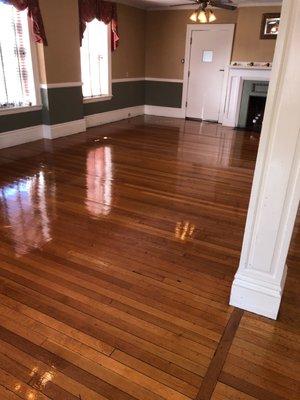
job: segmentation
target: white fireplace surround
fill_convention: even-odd
[[[225,79],[222,99],[221,110],[219,122],[228,127],[236,127],[238,123],[241,102],[242,96],[243,84],[245,80],[262,81],[269,81],[271,74],[271,67],[252,66],[229,66],[227,69],[227,78]]]

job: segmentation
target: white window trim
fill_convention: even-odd
[[[3,115],[16,114],[26,112],[41,110],[42,108],[41,94],[40,89],[39,70],[37,52],[37,50],[32,29],[32,25],[29,18],[27,18],[28,27],[29,33],[30,46],[32,62],[33,75],[35,88],[36,104],[32,106],[26,106],[6,108],[0,108],[0,116]]]
[[[83,103],[91,103],[111,100],[113,96],[112,93],[112,72],[111,53],[112,55],[111,46],[111,23],[107,25],[108,32],[107,36],[108,42],[108,94],[98,96],[88,97],[83,97]]]
[[[101,96],[85,97],[83,99],[83,103],[92,103],[96,102],[107,101],[111,100],[113,96],[111,95],[99,95]]]
[[[33,74],[35,87],[36,101],[36,105],[34,106],[28,107],[30,108],[35,107],[42,106],[41,93],[40,88],[39,67],[37,52],[37,44],[36,44],[33,32],[32,25],[29,18],[27,18],[29,33],[30,43],[32,62]]]
[[[41,110],[43,106],[39,105],[34,105],[36,106],[25,106],[10,108],[6,108],[0,109],[0,116],[5,115],[23,113],[28,112]]]
[[[108,86],[109,90],[108,91],[108,97],[110,96],[112,99],[112,64],[111,60],[112,56],[111,43],[111,23],[110,23],[107,25],[108,29],[108,67],[108,80],[109,78]]]

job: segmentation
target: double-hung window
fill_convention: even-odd
[[[95,19],[87,24],[82,43],[81,52],[81,68],[83,97],[88,100],[89,99],[110,96],[111,92],[110,65],[110,32],[109,25],[105,25],[104,23]]]
[[[33,69],[31,41],[28,22],[27,11],[19,11],[11,5],[5,4],[0,1],[0,110],[21,107],[31,106],[37,104],[37,99]]]

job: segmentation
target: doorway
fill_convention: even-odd
[[[225,71],[230,62],[232,49],[234,30],[234,24],[215,24],[213,25],[188,25],[187,32],[187,37],[184,80],[184,93],[186,113],[186,117],[202,120],[213,121],[218,122],[220,113],[222,95],[225,88]]]

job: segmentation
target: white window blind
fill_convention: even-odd
[[[30,41],[27,14],[26,10],[21,12],[10,5],[4,4],[0,2],[0,109],[7,108],[35,105],[36,101],[35,85],[34,81]]]
[[[82,88],[84,97],[91,97],[105,95],[109,95],[109,71],[108,34],[108,25],[95,19],[87,24],[82,43],[81,52],[81,70],[83,86]]]

